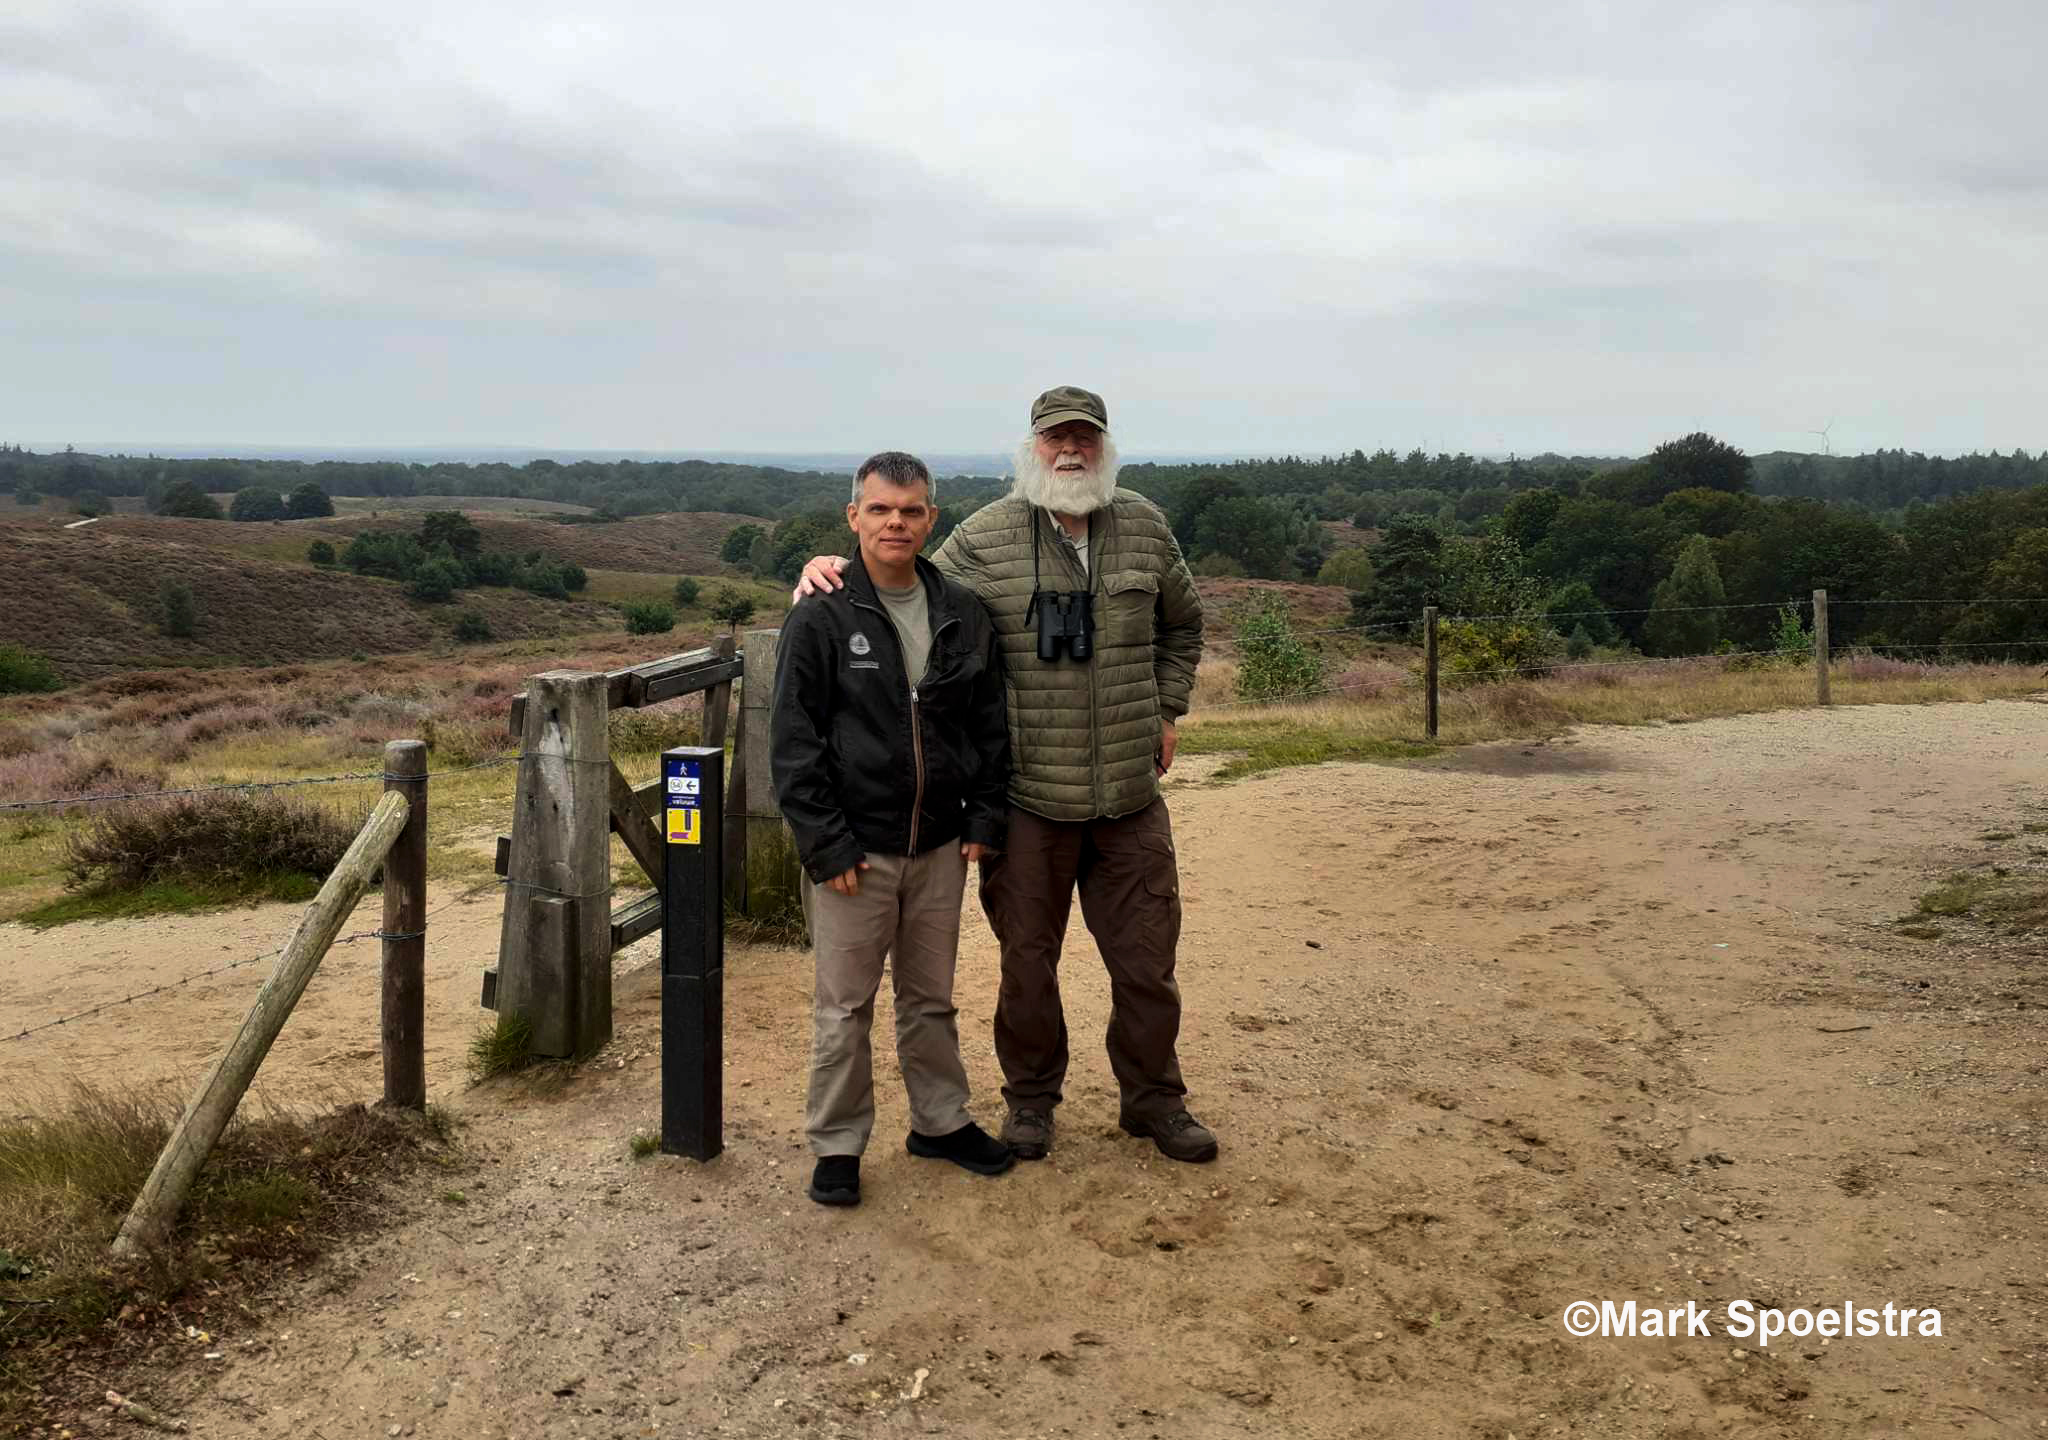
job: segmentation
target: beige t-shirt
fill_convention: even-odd
[[[877,592],[901,641],[906,673],[912,686],[920,683],[926,671],[931,643],[929,612],[921,578],[918,584],[899,590],[876,585]]]

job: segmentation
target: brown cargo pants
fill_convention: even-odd
[[[1176,1048],[1182,1003],[1174,974],[1182,913],[1170,821],[1163,799],[1125,818],[1060,823],[1011,806],[1006,849],[982,864],[981,900],[1001,948],[1001,979],[994,1030],[995,1048],[1005,1076],[1004,1097],[1009,1107],[1051,1111],[1059,1102],[1069,1059],[1068,1038],[1056,972],[1077,886],[1084,919],[1104,959],[1111,981],[1112,1011],[1106,1037],[1110,1064],[1120,1086],[1122,1114],[1138,1120],[1160,1117],[1186,1107]]]
[[[910,1102],[912,1129],[927,1135],[946,1135],[967,1124],[969,1087],[959,1049],[953,992],[966,864],[957,842],[914,857],[867,855],[858,895],[848,896],[805,880],[804,900],[815,952],[814,1040],[805,1123],[813,1155],[862,1155],[875,1121],[870,1030],[886,957],[894,984],[897,1054]]]

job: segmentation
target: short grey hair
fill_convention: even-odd
[[[869,457],[854,472],[849,503],[856,505],[860,502],[863,482],[868,475],[874,474],[893,484],[906,487],[921,481],[926,486],[928,503],[936,504],[936,484],[927,466],[916,456],[900,451],[884,451]]]

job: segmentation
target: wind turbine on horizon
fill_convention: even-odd
[[[1825,427],[1818,430],[1811,430],[1805,433],[1817,435],[1823,440],[1823,455],[1831,455],[1831,449],[1829,434],[1835,421],[1831,418]]]

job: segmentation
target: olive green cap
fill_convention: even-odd
[[[1106,432],[1108,428],[1106,406],[1101,397],[1093,392],[1073,386],[1059,386],[1044,392],[1034,402],[1031,408],[1031,422],[1034,432],[1041,432],[1071,421],[1084,421],[1095,425]]]

